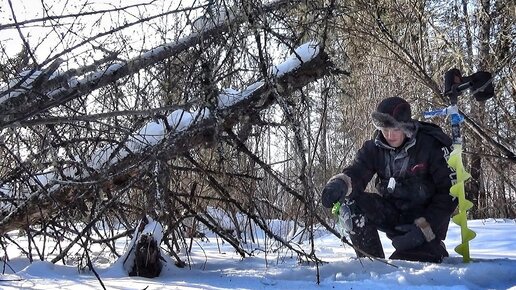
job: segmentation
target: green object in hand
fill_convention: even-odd
[[[341,203],[337,201],[333,206],[331,211],[333,215],[338,216],[340,211]]]

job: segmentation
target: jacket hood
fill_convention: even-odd
[[[452,145],[452,140],[447,134],[443,132],[442,128],[437,125],[431,123],[420,121],[418,121],[419,125],[418,132],[432,136],[435,138],[445,146],[449,146],[448,147]]]

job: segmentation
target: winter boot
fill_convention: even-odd
[[[401,251],[397,250],[388,258],[391,259],[412,261],[426,262],[437,263],[441,263],[444,257],[448,257],[449,255],[443,242],[437,239],[431,241],[423,244],[413,249]]]

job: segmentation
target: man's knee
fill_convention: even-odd
[[[375,193],[364,192],[359,194],[354,195],[350,203],[350,207],[352,211],[363,215],[367,218],[368,222],[373,224],[380,229],[392,228],[398,224],[400,213],[392,204]]]
[[[352,215],[353,229],[349,233],[350,238],[352,243],[355,248],[355,251],[358,257],[364,257],[369,255],[375,257],[381,258],[385,258],[385,256],[379,235],[376,226],[368,221],[368,219],[362,214],[360,214],[355,211]]]

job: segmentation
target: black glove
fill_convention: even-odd
[[[343,199],[348,190],[348,187],[345,181],[339,178],[334,178],[329,181],[325,186],[322,192],[322,203],[324,207],[329,208],[333,207],[333,204],[338,201]]]
[[[395,229],[400,232],[405,233],[401,235],[392,238],[392,244],[396,250],[400,250],[400,251],[412,249],[422,244],[426,241],[423,233],[421,229],[417,225],[413,224],[406,224],[404,225],[396,226]]]

